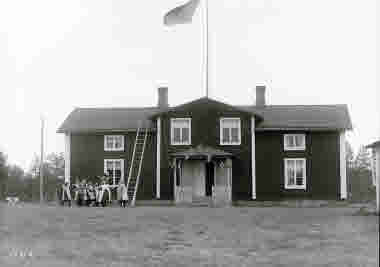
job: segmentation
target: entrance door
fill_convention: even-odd
[[[207,162],[206,165],[205,172],[206,170],[205,179],[205,190],[206,196],[212,196],[212,188],[214,185],[214,164],[211,162]]]

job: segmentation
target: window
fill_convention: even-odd
[[[104,138],[104,150],[107,151],[124,151],[124,136],[122,135],[105,135]]]
[[[284,137],[284,149],[287,150],[304,150],[306,149],[305,134],[285,134]]]
[[[190,145],[191,143],[191,119],[189,118],[174,118],[176,119],[171,119],[171,144],[174,145]]]
[[[124,177],[124,160],[122,159],[105,159],[104,162],[104,172],[108,174],[112,179],[112,185],[118,185],[120,179]]]
[[[302,189],[306,190],[306,159],[285,159],[285,189]]]
[[[221,118],[220,121],[220,144],[223,145],[240,145],[241,143],[241,125],[240,118]]]

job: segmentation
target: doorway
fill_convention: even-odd
[[[205,195],[211,197],[212,195],[212,188],[214,185],[214,165],[212,162],[208,162],[206,163],[205,172],[206,170],[205,179]]]

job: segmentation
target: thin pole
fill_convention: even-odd
[[[209,95],[209,17],[208,4],[208,0],[204,0],[205,3],[204,4],[205,11],[204,12],[205,16],[204,23],[204,47],[205,59],[204,57],[205,63],[205,67],[204,65],[205,71],[205,86],[206,96],[208,99]]]
[[[40,202],[42,205],[44,201],[43,186],[43,163],[44,145],[44,120],[42,116],[41,119],[41,150],[40,167]]]

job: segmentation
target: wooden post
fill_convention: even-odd
[[[42,204],[44,203],[44,199],[43,182],[43,172],[44,154],[44,120],[42,116],[41,118],[41,149],[40,166],[40,204]]]

